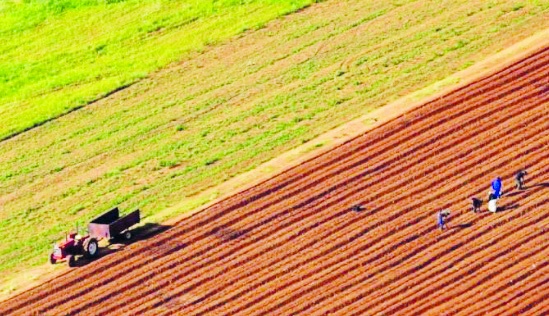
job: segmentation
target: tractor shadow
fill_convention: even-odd
[[[172,228],[174,226],[169,225],[165,225],[154,223],[146,223],[145,225],[141,226],[138,227],[132,230],[135,236],[134,239],[135,241],[139,240],[140,241],[149,239]]]
[[[123,250],[127,246],[131,244],[149,239],[161,233],[166,231],[173,226],[163,225],[155,223],[147,223],[131,230],[133,237],[129,240],[125,240],[122,238],[114,238],[108,241],[100,241],[98,257],[93,259],[88,259],[82,256],[77,257],[74,267],[82,267],[92,262],[109,255]]]
[[[143,241],[154,237],[159,234],[169,230],[172,226],[167,225],[163,225],[155,223],[147,223],[143,225],[135,228],[131,230],[133,236],[130,240],[126,240],[122,238],[114,238],[109,241],[109,246],[102,249],[106,249],[107,254],[118,251],[122,249],[126,246],[134,243],[139,241]]]

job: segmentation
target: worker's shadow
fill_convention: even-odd
[[[505,194],[504,197],[514,197],[514,196],[527,194],[527,190],[526,186],[523,190],[514,192],[513,193]]]
[[[523,190],[519,190],[512,193],[506,194],[503,196],[507,197],[511,197],[524,194],[528,194],[530,189],[536,189],[549,188],[549,182],[543,182],[545,183],[540,183],[529,186],[525,186],[524,185]]]
[[[450,226],[451,229],[464,229],[468,228],[472,226],[472,223],[470,222],[466,223],[464,223]]]
[[[520,206],[518,203],[512,203],[514,204],[510,204],[498,207],[496,211],[497,212],[502,212],[511,210],[516,209]]]

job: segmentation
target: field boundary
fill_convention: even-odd
[[[0,139],[0,143],[10,140],[22,134],[42,126],[46,124],[61,118],[69,115],[86,107],[94,105],[102,100],[107,98],[132,86],[142,80],[147,78],[149,76],[142,78],[120,86],[112,90],[105,93],[101,96],[86,103],[78,106],[76,106],[65,112],[57,116],[52,117],[44,120],[40,122],[36,123],[21,130],[5,136]]]

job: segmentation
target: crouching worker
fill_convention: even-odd
[[[482,204],[482,200],[475,197],[473,197],[472,200],[472,209],[474,213],[480,212],[480,209]]]
[[[447,218],[450,214],[450,212],[448,209],[444,209],[446,210],[439,211],[437,215],[437,225],[441,230],[442,231],[447,228],[446,223]]]
[[[516,188],[519,190],[523,190],[524,188],[524,179],[527,174],[526,170],[522,169],[523,170],[519,170],[515,176],[515,178]]]

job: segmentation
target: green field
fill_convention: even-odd
[[[180,60],[190,53],[203,51],[207,47],[249,29],[261,27],[269,20],[294,11],[315,1],[307,0],[264,0],[260,1],[246,0],[179,1],[163,0],[33,0],[20,2],[8,0],[0,3],[0,140],[8,137],[87,104],[104,96],[110,92],[133,83],[169,63]]]
[[[101,22],[90,23],[85,40],[75,35],[69,51],[42,39],[44,30],[53,26],[21,25],[21,46],[33,47],[26,60],[53,59],[35,71],[14,63],[14,71],[19,73],[1,94],[2,125],[11,122],[4,136],[33,121],[31,112],[42,118],[56,115],[105,93],[110,89],[146,77],[133,85],[106,98],[0,143],[0,258],[0,270],[5,277],[23,269],[45,263],[52,243],[78,221],[82,224],[116,204],[126,211],[140,206],[147,222],[158,222],[187,211],[215,197],[188,203],[190,197],[254,167],[331,129],[400,97],[443,79],[548,26],[549,3],[545,1],[352,1],[323,1],[297,13],[285,16],[262,27],[258,21],[248,23],[254,30],[215,45],[195,44],[203,52],[190,54],[178,27],[195,14],[208,16],[195,22],[205,23],[196,32],[210,36],[213,25],[230,25],[229,30],[214,38],[234,35],[246,27],[238,23],[261,13],[265,20],[294,9],[306,2],[245,2],[246,10],[238,6],[228,6],[218,10],[231,13],[232,19],[204,10],[179,15],[173,2],[168,24],[175,26],[138,45],[105,45],[105,63],[88,56],[99,46],[82,49],[95,37],[115,38],[117,43],[143,39],[138,22],[132,29],[121,28],[130,13],[142,8],[135,2],[97,5],[51,13],[52,24],[61,32],[62,25],[77,25],[84,14]],[[98,18],[92,13],[112,15],[97,8],[125,6],[118,14],[124,19]],[[10,58],[4,59],[5,50],[15,59],[27,52],[10,44],[7,50],[2,46],[2,72]],[[182,56],[190,58],[147,77],[147,72]],[[87,70],[95,69],[95,63],[103,65],[102,72],[88,76]],[[17,37],[2,31],[9,43],[17,43]],[[19,99],[27,100],[20,104],[21,110],[12,108]],[[106,30],[93,35],[98,23]],[[64,64],[59,53],[73,62]],[[48,107],[52,104],[64,104],[60,107]],[[73,79],[83,84],[68,83]],[[41,75],[50,72],[59,76]]]

